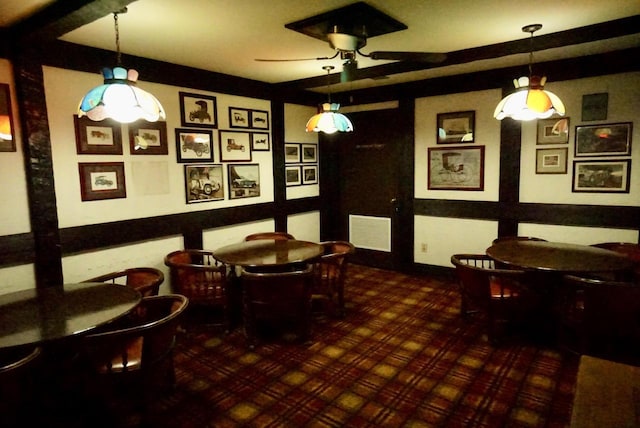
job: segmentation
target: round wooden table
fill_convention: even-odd
[[[131,287],[102,283],[79,283],[60,286],[24,290],[0,295],[0,348],[11,347],[33,344],[39,344],[84,333],[100,325],[115,319],[125,314],[135,307],[141,300],[141,294]]]
[[[282,266],[309,261],[322,255],[324,250],[322,246],[316,243],[306,241],[294,240],[284,240],[262,239],[260,240],[246,241],[226,246],[213,251],[213,257],[217,260],[228,265],[258,268],[261,267],[269,267]]]

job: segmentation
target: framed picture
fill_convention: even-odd
[[[285,180],[286,186],[296,186],[302,184],[301,173],[301,166],[285,166]]]
[[[137,121],[128,125],[129,131],[130,154],[135,155],[168,155],[167,131],[166,122],[162,121],[155,122]]]
[[[285,163],[301,163],[301,148],[300,144],[294,143],[285,143],[284,147],[285,153]]]
[[[583,95],[582,100],[582,121],[606,120],[608,112],[608,93],[598,93],[592,94]]]
[[[7,84],[0,84],[0,152],[13,152],[17,151],[16,147],[15,130],[13,123],[12,107],[10,93],[10,86]]]
[[[219,146],[220,144],[220,156],[222,162],[251,161],[252,155],[251,156],[250,136],[251,134],[247,132],[235,131],[220,131]]]
[[[251,110],[251,127],[259,129],[269,129],[269,115],[267,111],[255,110]]]
[[[302,162],[307,162],[312,163],[317,162],[317,150],[318,146],[315,144],[302,144],[301,146],[301,150]]]
[[[191,203],[206,202],[224,199],[223,168],[221,164],[193,164],[191,165],[185,165],[185,185],[186,203]]]
[[[175,136],[177,160],[180,163],[209,161],[213,163],[213,131],[187,129],[183,128],[175,128]]]
[[[631,146],[632,122],[621,123],[577,126],[575,134],[575,157],[612,156],[623,156],[631,154]]]
[[[251,133],[251,151],[270,151],[270,137],[268,133]]]
[[[561,144],[568,143],[569,129],[569,117],[564,118],[542,119],[537,121],[537,144]]]
[[[312,166],[308,165],[302,165],[302,184],[318,184],[318,167],[315,165]]]
[[[259,164],[236,164],[228,166],[229,198],[232,199],[255,197],[260,196],[260,183]]]
[[[536,174],[567,174],[567,161],[568,149],[566,148],[556,148],[536,149]]]
[[[79,171],[81,190],[81,197],[82,201],[88,201],[109,199],[122,198],[126,198],[126,188],[123,162],[106,162],[102,163],[79,163]]]
[[[77,154],[104,154],[123,155],[122,145],[121,128],[121,124],[111,119],[107,119],[100,121],[94,121],[85,116],[81,117],[74,115],[74,120]]]
[[[437,133],[436,138],[437,144],[474,143],[475,115],[475,111],[462,111],[464,112],[441,113],[437,115]]]
[[[573,161],[573,169],[572,192],[578,192],[624,193],[629,193],[631,161],[627,159],[625,160],[605,160]]]
[[[179,92],[180,104],[181,122],[182,126],[188,127],[209,128],[218,128],[217,115],[217,107],[216,98],[212,96],[183,92]]]
[[[436,148],[432,147],[428,148],[428,189],[435,190],[484,190],[484,156],[485,146],[469,147],[462,147],[458,147]]]
[[[246,109],[234,107],[229,107],[229,123],[231,128],[250,128],[250,110]]]

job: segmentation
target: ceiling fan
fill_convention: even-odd
[[[285,59],[256,59],[256,61],[269,62],[321,60],[330,60],[339,56],[344,61],[341,76],[341,82],[353,81],[358,67],[357,55],[376,60],[384,60],[438,63],[446,61],[446,53],[399,51],[374,51],[367,54],[360,51],[366,44],[368,38],[406,29],[407,26],[363,2],[358,2],[350,5],[285,25],[284,27],[327,42],[337,52],[332,56],[309,58]]]

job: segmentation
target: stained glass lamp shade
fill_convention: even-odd
[[[340,104],[336,103],[324,103],[322,106],[322,111],[311,117],[306,124],[306,132],[323,132],[328,134],[332,134],[336,132],[349,132],[353,131],[353,125],[349,119],[338,111]]]

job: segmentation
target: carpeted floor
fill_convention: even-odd
[[[578,362],[576,356],[564,356],[555,350],[538,347],[522,341],[505,344],[498,348],[488,345],[481,322],[464,322],[459,315],[459,297],[454,283],[428,278],[410,276],[356,265],[350,267],[346,288],[347,314],[343,320],[316,318],[311,341],[305,344],[276,340],[258,346],[255,351],[249,351],[240,328],[225,336],[202,328],[182,335],[175,354],[177,386],[173,393],[155,404],[153,426],[163,427],[456,427],[568,427],[575,386]]]

